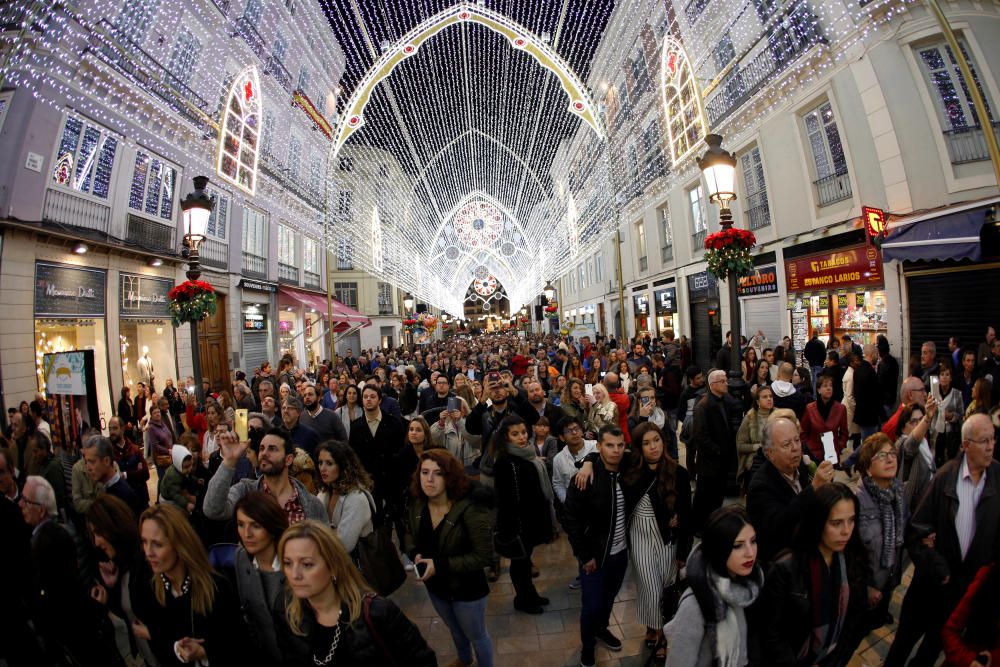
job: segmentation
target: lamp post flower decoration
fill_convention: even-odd
[[[186,323],[197,323],[209,316],[215,314],[217,310],[217,299],[215,291],[211,284],[198,280],[188,280],[174,287],[168,292],[169,305],[173,326],[178,327]]]
[[[543,313],[544,317],[548,319],[558,319],[558,303],[554,301],[550,301],[549,305],[544,308]]]
[[[754,267],[751,250],[756,245],[756,239],[752,231],[728,227],[706,237],[704,246],[706,250],[705,256],[707,263],[707,270],[718,279],[726,281],[731,275],[736,279],[753,273]]]

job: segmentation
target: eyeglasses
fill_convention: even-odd
[[[889,450],[876,453],[871,459],[879,461],[884,461],[890,459],[897,459],[898,455],[896,451],[887,451]]]
[[[988,437],[984,439],[976,439],[968,438],[967,441],[974,444],[983,445],[992,445],[996,443],[995,437]]]
[[[43,504],[29,499],[22,493],[22,494],[19,500],[27,504],[39,507],[43,507]]]
[[[578,425],[571,425],[573,426],[568,426],[563,429],[563,434],[579,433],[583,433],[583,429]]]

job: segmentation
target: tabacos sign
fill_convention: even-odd
[[[737,289],[737,293],[739,297],[755,296],[770,294],[776,294],[778,291],[776,267],[772,266],[758,268],[753,274],[741,277],[738,282]]]
[[[788,292],[795,292],[807,290],[879,284],[883,282],[881,254],[875,247],[864,245],[859,245],[835,252],[813,255],[786,261],[786,277]]]

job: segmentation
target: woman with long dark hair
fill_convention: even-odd
[[[776,667],[842,667],[849,661],[860,638],[856,626],[861,612],[867,604],[866,554],[856,527],[859,505],[854,492],[844,484],[831,483],[816,490],[796,529],[791,549],[780,554],[769,571],[762,598],[763,635],[762,640],[763,664]]]
[[[364,579],[331,529],[318,521],[306,520],[291,526],[283,535],[278,547],[279,558],[287,581],[282,608],[273,613],[279,643],[286,667],[315,667],[319,665],[410,665],[416,667],[437,666],[436,657],[416,628],[391,600],[370,593]]]
[[[285,580],[277,553],[277,546],[283,533],[289,527],[287,514],[272,496],[262,491],[250,491],[235,504],[234,513],[240,544],[236,551],[235,562],[235,581],[244,619],[249,628],[256,655],[267,658],[273,664],[279,664],[282,658],[278,645],[271,613],[284,591]]]
[[[361,392],[355,384],[342,384],[343,388],[343,394],[336,412],[344,426],[348,437],[350,436],[350,430],[352,421],[359,418],[363,413],[361,402]]]
[[[481,667],[491,667],[493,663],[492,642],[486,628],[486,607],[489,588],[484,570],[492,561],[493,551],[490,515],[492,495],[488,489],[469,479],[461,462],[443,449],[428,449],[420,455],[418,468],[413,477],[404,550],[415,564],[435,610],[449,628],[459,658],[451,664],[472,665],[474,660]]]
[[[520,416],[510,414],[501,421],[494,434],[491,448],[496,459],[493,472],[495,490],[497,501],[496,548],[500,555],[511,559],[510,574],[515,593],[514,609],[528,613],[540,615],[550,600],[539,595],[532,581],[531,555],[534,548],[552,540],[554,536],[553,492],[547,469],[530,442],[526,424]]]
[[[646,420],[632,431],[633,442],[639,445],[633,449],[623,480],[626,505],[626,515],[629,519],[629,560],[637,581],[637,614],[639,622],[646,625],[646,645],[652,647],[660,643],[664,621],[661,612],[661,599],[664,588],[673,582],[687,558],[691,548],[690,518],[691,502],[690,480],[686,470],[668,453],[663,432],[655,423]],[[666,647],[661,642],[655,659],[662,661],[666,654]]]
[[[131,388],[127,386],[123,386],[120,394],[120,398],[117,405],[117,411],[116,415],[121,419],[125,428],[130,430],[138,425],[135,418],[133,405],[131,397]]]
[[[354,450],[346,443],[331,441],[320,445],[316,448],[320,486],[318,497],[326,509],[330,524],[348,553],[353,553],[360,538],[368,535],[373,531],[372,512],[374,501],[370,496],[373,483]]]
[[[744,380],[749,383],[754,382],[756,368],[758,364],[756,349],[752,346],[748,346],[743,355],[741,368]]]
[[[182,510],[171,505],[161,504],[145,510],[140,520],[140,533],[143,550],[153,576],[147,585],[137,586],[133,596],[136,617],[142,620],[132,627],[136,636],[149,642],[156,659],[162,667],[201,662],[213,665],[246,665],[248,659],[244,651],[244,627],[238,599],[226,579],[213,571],[201,541]]]
[[[749,382],[751,385],[751,393],[754,394],[762,387],[769,387],[771,383],[770,365],[766,359],[760,359],[757,362]]]
[[[756,533],[744,509],[735,504],[713,511],[702,532],[702,541],[691,553],[687,563],[687,576],[691,587],[681,598],[677,613],[664,629],[669,646],[665,667],[710,667],[715,664],[743,667],[749,663],[748,632],[745,611],[760,595],[764,581],[762,569],[757,560]]]

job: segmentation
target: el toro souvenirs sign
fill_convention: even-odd
[[[740,277],[737,286],[737,293],[739,297],[756,296],[761,295],[774,294],[778,293],[776,266],[773,265],[757,268],[753,274]]]
[[[819,290],[843,287],[882,284],[883,280],[881,254],[875,247],[859,245],[833,252],[816,254],[786,261],[786,273],[787,289],[789,293],[812,290]]]

